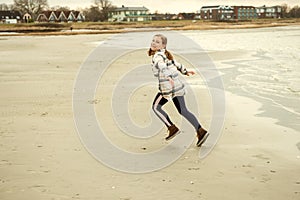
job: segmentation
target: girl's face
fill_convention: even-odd
[[[166,46],[164,43],[163,45],[162,38],[158,36],[154,36],[151,43],[151,50],[155,51],[165,48]]]

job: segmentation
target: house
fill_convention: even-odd
[[[165,20],[171,20],[178,19],[178,15],[176,14],[164,13],[166,14],[154,13],[156,14],[151,14],[150,17],[150,19],[154,21]]]
[[[177,19],[182,20],[194,20],[196,15],[195,13],[180,13],[177,15]]]
[[[223,20],[229,20],[233,18],[234,11],[233,7],[229,6],[219,5],[215,6],[205,6],[201,7],[200,12],[200,18],[206,20],[214,20],[218,21]]]
[[[22,19],[23,19],[23,22],[28,23],[32,20],[32,16],[28,13],[24,14],[24,15]]]
[[[282,16],[282,10],[280,6],[277,6],[267,7],[264,5],[265,6],[257,7],[256,6],[256,11],[258,18],[281,18]]]
[[[205,19],[211,19],[212,21],[212,19],[216,20],[217,19],[217,15],[219,6],[205,6],[201,7],[200,11],[200,15],[201,19],[207,20]]]
[[[149,9],[148,9],[145,7],[126,7],[123,5],[122,7],[116,8],[110,11],[109,13],[109,17],[108,21],[113,22],[118,21],[116,22],[127,21],[127,22],[134,21],[147,21],[151,20],[151,16],[149,14]]]
[[[78,11],[43,11],[38,15],[37,20],[39,22],[80,22],[84,21],[84,17],[83,14]]]
[[[234,19],[241,20],[246,20],[257,19],[258,17],[256,10],[256,8],[252,6],[233,6],[234,14]]]
[[[0,11],[0,23],[13,24],[20,23],[22,19],[21,15],[19,11],[11,10],[7,10],[9,11]]]

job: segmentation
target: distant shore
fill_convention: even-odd
[[[0,36],[4,36],[37,35],[67,35],[90,34],[109,34],[129,32],[140,31],[151,31],[159,29],[157,28],[168,30],[199,30],[222,29],[231,29],[254,28],[272,27],[281,26],[296,25],[300,25],[300,19],[256,19],[258,20],[244,21],[216,22],[212,21],[194,20],[172,20],[158,21],[136,22],[94,22],[72,23],[42,23],[20,24],[0,24]]]

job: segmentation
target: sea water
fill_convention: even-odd
[[[212,62],[218,68],[223,80],[225,90],[252,98],[262,103],[261,112],[257,115],[269,117],[276,119],[278,124],[295,129],[300,131],[300,26],[284,26],[280,27],[263,28],[249,29],[230,29],[216,30],[194,31],[184,32],[183,34],[197,42],[210,57]]]

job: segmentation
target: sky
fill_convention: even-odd
[[[195,12],[199,11],[202,6],[217,5],[232,5],[230,6],[239,5],[245,5],[260,6],[264,5],[268,6],[281,5],[285,3],[292,7],[296,5],[300,5],[300,0],[110,0],[112,4],[120,8],[122,5],[130,7],[131,6],[144,6],[149,9],[152,14],[156,11],[160,13],[168,13],[191,12]],[[50,7],[57,6],[55,5],[63,6],[67,6],[72,9],[86,8],[91,6],[95,0],[47,0]],[[0,3],[13,4],[13,0],[0,0]]]

